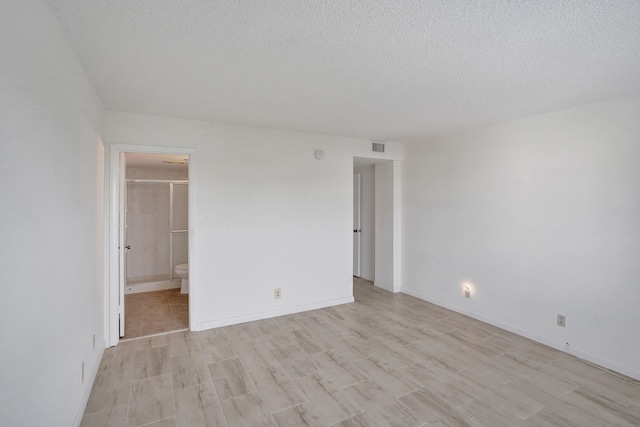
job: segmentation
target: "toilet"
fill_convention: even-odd
[[[183,294],[188,294],[189,290],[188,269],[189,263],[180,264],[175,267],[175,273],[181,280],[181,288],[180,292]]]

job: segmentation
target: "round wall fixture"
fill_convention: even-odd
[[[321,150],[316,150],[314,154],[315,158],[319,160],[323,159],[324,157],[324,152]]]

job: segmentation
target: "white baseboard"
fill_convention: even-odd
[[[481,321],[540,343],[569,354],[592,363],[635,379],[640,381],[640,370],[626,366],[622,366],[616,363],[582,351],[576,348],[567,346],[565,343],[552,340],[517,327],[480,314],[475,313],[458,306],[453,305],[431,298],[425,294],[402,287],[401,292],[417,298],[451,310]]]
[[[307,311],[354,302],[353,296],[331,300],[310,304],[253,314],[204,322],[198,323],[193,330],[198,331],[226,326],[270,318]]]
[[[76,414],[73,425],[76,427],[79,427],[80,425],[90,397],[93,385],[97,376],[102,359],[104,354],[105,348],[104,342],[103,341],[100,349],[99,347],[95,353],[96,357],[93,362],[93,366],[90,372],[88,377],[85,377],[86,383],[85,389],[80,406]]]

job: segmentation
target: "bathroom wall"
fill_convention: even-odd
[[[127,243],[131,248],[126,255],[127,261],[127,285],[131,284],[169,280],[171,276],[170,253],[170,208],[169,183],[127,182]]]

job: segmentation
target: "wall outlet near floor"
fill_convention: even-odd
[[[281,297],[281,288],[278,288],[274,289],[274,299],[280,299]]]
[[[81,366],[81,382],[84,382],[84,361],[82,361]]]
[[[566,327],[566,316],[559,314],[557,314],[557,325],[561,327]]]

